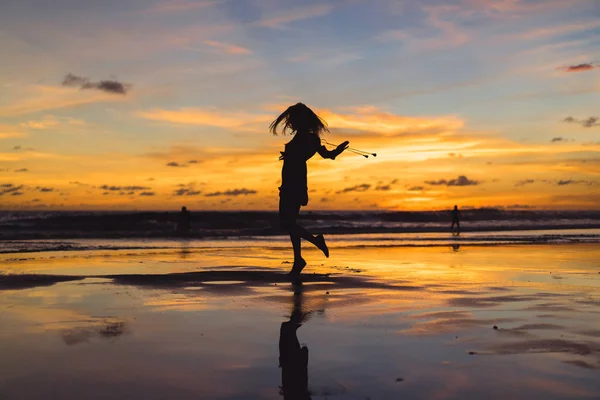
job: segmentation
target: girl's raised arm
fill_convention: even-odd
[[[349,145],[349,141],[346,141],[338,145],[336,149],[332,150],[328,150],[325,146],[321,145],[318,147],[317,151],[321,157],[326,158],[334,159],[345,150],[347,149]]]

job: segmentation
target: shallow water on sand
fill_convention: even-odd
[[[281,263],[288,251],[261,248],[257,246],[235,247],[82,251],[3,255],[3,272],[17,275],[15,282],[3,284],[0,297],[0,399],[75,399],[134,398],[269,399],[290,398],[388,399],[541,398],[549,399],[600,398],[600,250],[597,245],[576,245],[444,247],[333,248],[330,260],[313,250],[306,251],[308,277],[302,285],[292,285],[282,276],[291,265]],[[84,275],[89,278],[57,283],[26,280],[32,274]],[[308,348],[308,364],[303,357],[302,345]],[[105,275],[133,274],[126,278]],[[158,276],[190,272],[194,274]],[[138,274],[158,274],[146,278]]]

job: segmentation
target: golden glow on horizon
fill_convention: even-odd
[[[599,176],[598,163],[560,161],[565,155],[581,158],[587,149],[576,143],[527,145],[480,133],[470,136],[463,132],[466,123],[457,117],[425,118],[402,117],[368,105],[353,112],[337,112],[325,109],[318,110],[329,123],[336,140],[350,139],[351,145],[378,153],[378,157],[366,159],[348,152],[334,162],[327,160],[310,160],[309,167],[310,205],[312,209],[409,209],[422,210],[446,208],[455,203],[474,207],[489,206],[518,206],[546,208],[552,203],[562,208],[593,207],[600,190],[591,178]],[[13,167],[2,172],[3,182],[20,188],[3,194],[3,208],[39,208],[41,203],[51,208],[95,209],[110,208],[143,209],[173,209],[185,204],[192,209],[275,209],[277,205],[277,189],[281,165],[276,158],[288,137],[271,137],[268,144],[254,150],[203,147],[181,144],[168,149],[141,154],[115,153],[109,155],[72,156],[21,149],[0,154],[0,162]],[[253,126],[267,126],[271,118],[263,114],[236,114],[229,116],[218,111],[183,110],[178,112],[154,111],[138,115],[163,123],[205,125],[244,131]],[[18,125],[22,128],[52,130],[57,119],[47,117],[48,123],[32,120]],[[595,194],[589,199],[571,203],[555,198],[565,187],[570,194]],[[561,184],[552,178],[557,170],[569,173],[569,182]],[[27,165],[27,171],[15,173],[21,165]],[[527,168],[527,177],[517,172]],[[524,163],[518,159],[534,155]],[[265,128],[263,136],[270,138]],[[521,185],[520,180],[532,180]],[[460,175],[467,180],[458,182]]]

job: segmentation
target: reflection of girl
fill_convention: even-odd
[[[301,346],[297,336],[297,330],[308,320],[310,313],[303,310],[303,289],[302,285],[294,285],[294,306],[292,312],[288,321],[282,323],[280,328],[279,347],[279,365],[282,370],[282,385],[281,387],[284,400],[310,400],[311,398],[308,388],[308,360],[309,352],[307,346]]]
[[[282,175],[282,182],[280,192],[279,214],[282,228],[289,232],[294,252],[294,263],[290,275],[298,275],[307,264],[301,256],[301,238],[310,242],[323,251],[326,257],[330,256],[323,235],[314,236],[296,222],[301,206],[308,205],[307,168],[306,162],[318,152],[321,157],[334,159],[348,147],[349,142],[342,143],[334,150],[329,151],[321,144],[320,137],[323,132],[328,132],[325,122],[315,114],[312,110],[302,103],[298,103],[286,109],[270,126],[270,131],[276,135],[278,125],[283,125],[283,135],[288,130],[290,135],[294,135],[293,139],[285,145],[285,149],[280,158],[283,162]]]
[[[279,364],[282,370],[282,385],[281,387],[284,400],[306,400],[311,398],[308,389],[308,360],[309,352],[306,346],[301,347],[296,332],[301,325],[290,320],[281,324],[279,347],[280,351]]]

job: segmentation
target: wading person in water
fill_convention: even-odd
[[[191,218],[190,213],[185,206],[183,207],[182,207],[181,211],[178,217],[178,223],[176,228],[176,232],[181,235],[185,235],[189,233],[191,221]]]
[[[280,160],[283,160],[282,175],[282,183],[279,189],[280,193],[279,212],[281,227],[289,232],[294,252],[294,263],[289,275],[298,275],[307,264],[301,255],[301,237],[317,247],[329,258],[329,251],[322,235],[314,236],[296,222],[301,206],[306,206],[308,202],[307,171],[307,161],[317,153],[324,158],[334,159],[348,147],[349,142],[344,142],[331,151],[321,144],[320,136],[327,131],[326,123],[304,104],[298,103],[286,109],[270,126],[270,131],[277,136],[277,127],[282,126],[282,134],[288,133],[295,136],[285,146],[285,151],[281,153]]]
[[[457,206],[455,205],[453,210],[452,211],[452,218],[451,231],[454,232],[454,227],[456,224],[456,234],[460,234],[460,211],[459,211]]]

